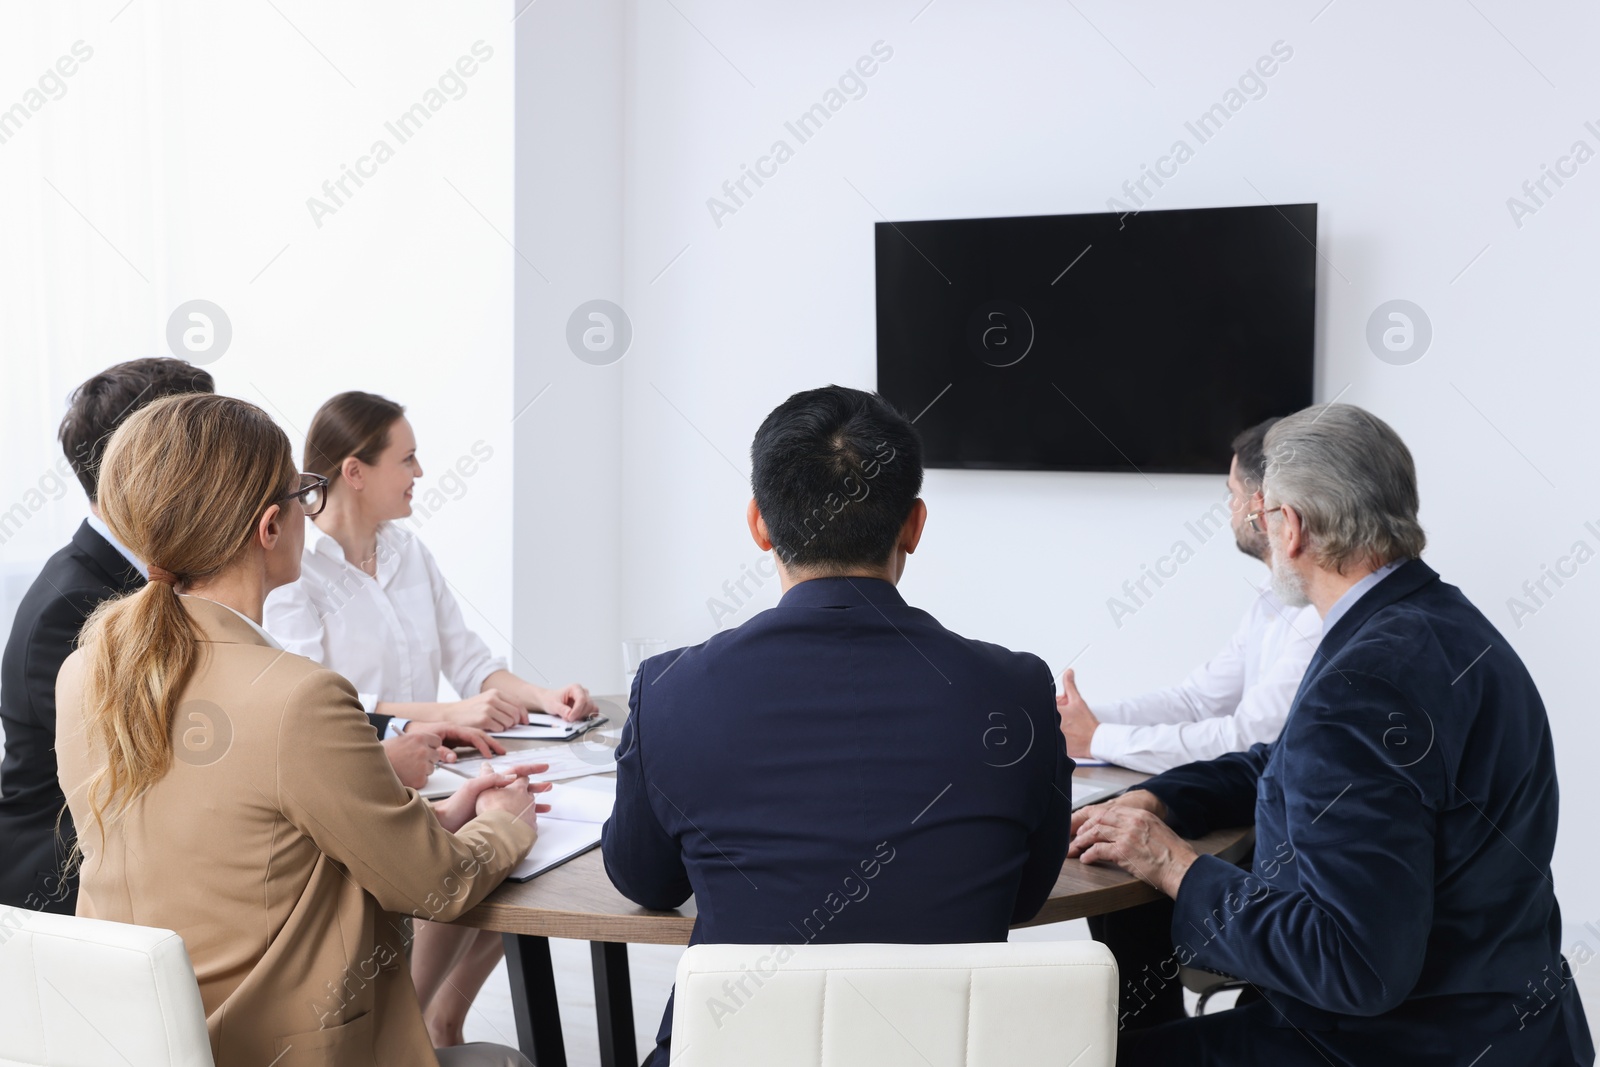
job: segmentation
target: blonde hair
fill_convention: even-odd
[[[164,569],[182,586],[216,575],[240,558],[254,537],[259,517],[299,483],[289,439],[264,411],[246,402],[219,395],[197,394],[160,398],[127,419],[109,439],[99,470],[99,509],[112,534],[157,575]],[[138,591],[102,603],[88,620],[78,642],[87,655],[86,727],[91,744],[103,750],[104,762],[89,779],[86,798],[104,843],[107,818],[113,821],[169,771],[173,758],[172,729],[180,699],[199,662],[200,636],[177,596],[177,585],[154,579]],[[82,858],[75,845],[72,863]]]

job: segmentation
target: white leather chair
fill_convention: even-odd
[[[214,1067],[197,981],[181,938],[171,931],[0,906],[0,1067]]]
[[[808,945],[781,948],[704,944],[687,949],[677,970],[671,1063],[678,1067],[901,1067],[1113,1067],[1117,1047],[1117,968],[1109,949],[1095,941],[950,945]]]

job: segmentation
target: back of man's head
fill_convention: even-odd
[[[1261,490],[1267,462],[1265,447],[1266,434],[1281,420],[1277,417],[1270,417],[1240,432],[1234,439],[1231,447],[1237,463],[1238,476],[1247,494]]]
[[[1418,521],[1419,498],[1415,466],[1407,446],[1387,423],[1359,407],[1347,404],[1326,404],[1307,408],[1281,420],[1266,434],[1265,500],[1268,508],[1287,504],[1300,516],[1313,560],[1322,568],[1343,574],[1350,565],[1366,562],[1376,565],[1420,557],[1427,539]]]
[[[69,407],[57,434],[67,458],[91,503],[98,503],[98,473],[103,451],[112,433],[132,414],[162,396],[199,392],[214,393],[213,377],[206,371],[176,358],[155,357],[137,359],[114,365],[80,384],[69,399]]]
[[[834,385],[793,395],[768,415],[758,430],[751,447],[753,493],[775,550],[785,567],[814,574],[881,565],[888,561],[920,491],[923,473],[921,444],[913,425],[876,393]]]

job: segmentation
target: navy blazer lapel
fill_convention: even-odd
[[[1331,666],[1331,662],[1348,642],[1367,622],[1378,611],[1407,597],[1429,583],[1439,581],[1439,575],[1419,559],[1413,559],[1402,565],[1366,592],[1335,624],[1332,629],[1324,633],[1292,702],[1290,715],[1299,703],[1304,693]]]
[[[72,536],[72,543],[85,558],[91,567],[102,579],[108,587],[123,595],[147,584],[136,568],[108,541],[84,520]]]

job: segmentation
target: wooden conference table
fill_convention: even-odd
[[[635,1035],[627,952],[627,944],[688,945],[696,915],[693,899],[672,913],[648,911],[625,899],[610,883],[597,848],[527,882],[503,884],[455,923],[503,933],[520,1049],[537,1067],[566,1067],[566,1058],[548,939],[552,937],[590,941],[601,1060],[604,1067],[637,1067],[639,1060]],[[1159,892],[1118,869],[1067,860],[1047,902],[1035,918],[1018,926],[1036,926],[1115,911],[1156,900]],[[1253,847],[1253,830],[1241,828],[1215,832],[1191,843],[1200,851],[1237,862]],[[1117,767],[1085,767],[1075,773],[1077,779],[1120,788],[1141,782],[1149,776]],[[575,744],[616,744],[612,738],[572,742],[528,742],[506,739],[507,750],[521,752]],[[595,698],[610,720],[605,729],[618,727],[626,714],[626,697]]]

